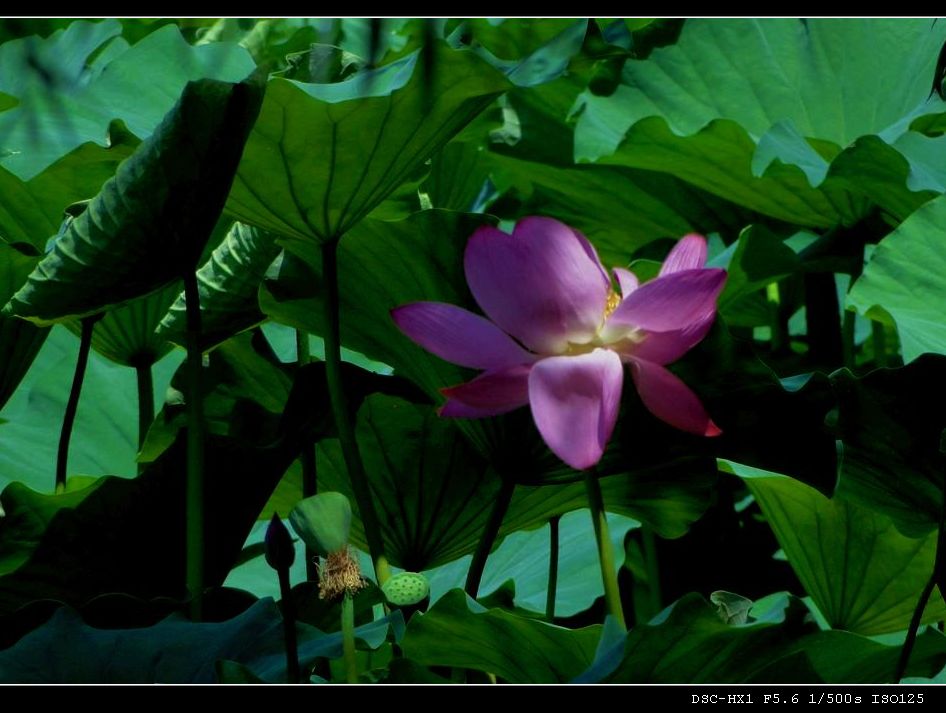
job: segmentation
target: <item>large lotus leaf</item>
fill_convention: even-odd
[[[141,144],[79,217],[74,219],[19,292],[11,300],[5,311],[43,323],[88,315],[154,291],[194,268],[219,216],[246,139],[261,103],[261,89],[254,83],[233,84],[211,80],[202,80],[188,84],[180,99],[152,136]]]
[[[168,448],[135,479],[107,477],[79,503],[64,502],[38,538],[32,533],[29,557],[16,569],[0,578],[0,613],[8,613],[35,599],[54,599],[78,606],[103,593],[123,592],[144,598],[184,596],[184,492],[186,485],[186,433],[181,433]],[[232,422],[229,435],[209,435],[205,470],[208,492],[213,493],[206,506],[207,579],[210,584],[221,584],[239,557],[244,541],[277,483],[307,441],[311,440],[328,419],[323,370],[300,371],[282,418],[276,414],[268,414],[248,398],[236,399],[230,410]],[[4,550],[17,547],[14,542],[22,529],[0,521],[0,537]],[[210,397],[226,398],[226,385]]]
[[[369,396],[359,411],[356,431],[392,563],[416,572],[457,559],[474,551],[501,487],[501,479],[461,434],[452,421],[439,418],[433,408],[382,395]],[[607,509],[649,523],[670,538],[681,535],[709,504],[715,477],[709,463],[690,458],[682,462],[602,478],[601,483]],[[588,506],[582,482],[562,485],[518,486],[501,526],[500,535],[543,525],[549,518]],[[337,490],[352,496],[338,442],[324,441],[319,445],[318,474],[320,490]],[[352,530],[352,541],[359,546],[366,545],[360,519],[356,518]]]
[[[745,225],[753,221],[752,214],[662,172],[596,165],[574,165],[574,130],[569,115],[576,98],[585,86],[581,73],[571,72],[562,77],[539,86],[513,90],[508,94],[505,124],[501,130],[493,132],[490,155],[494,182],[518,202],[515,215],[541,214],[556,217],[579,229],[591,239],[607,263],[626,265],[632,252],[647,242],[664,237],[677,238],[688,232],[708,233],[718,231],[735,236]],[[492,209],[504,215],[501,200]]]
[[[71,386],[79,340],[60,325],[53,328],[28,373],[0,414],[5,422],[0,424],[0,487],[17,480],[37,491],[46,492],[52,489],[63,414]],[[135,397],[136,381],[134,372],[110,362],[93,352],[90,356],[70,449],[70,475],[109,473],[131,477],[136,473],[135,458],[138,446],[138,414]],[[167,386],[182,357],[171,353],[153,367],[155,403],[162,404]],[[22,320],[6,320],[24,325],[31,324]]]
[[[618,166],[586,165],[560,167],[493,154],[489,161],[495,167],[494,178],[500,188],[513,188],[521,205],[517,206],[516,215],[540,214],[557,218],[582,231],[594,244],[607,265],[626,265],[634,251],[654,240],[665,237],[678,238],[689,232],[709,233],[720,232],[735,237],[740,229],[753,220],[751,214],[671,176],[654,171],[638,170]]]
[[[41,252],[45,251],[46,244],[60,229],[65,208],[79,201],[93,198],[99,191],[103,183],[114,174],[119,163],[131,154],[133,147],[120,141],[106,149],[90,143],[82,145],[27,181],[22,180],[5,168],[0,167],[0,239],[10,243],[28,243]]]
[[[374,71],[331,85],[307,84],[280,78],[270,80],[264,105],[250,138],[228,204],[228,210],[242,221],[283,235],[290,248],[303,253],[314,244],[338,238],[358,222],[508,86],[504,76],[469,51],[453,51],[438,43],[433,50],[432,78],[421,71],[417,53]]]
[[[872,635],[905,630],[908,626],[919,596],[932,571],[936,545],[936,533],[917,539],[907,537],[898,531],[890,519],[882,514],[838,497],[830,499],[800,481],[773,474],[742,474],[737,467],[776,535],[789,561],[809,595],[832,628]],[[938,621],[946,614],[946,604],[937,592],[924,612],[923,622]]]
[[[831,378],[838,399],[837,432],[842,444],[838,492],[858,503],[885,514],[907,535],[921,537],[937,527],[943,505],[942,485],[946,472],[946,457],[941,452],[941,435],[946,425],[946,356],[924,355],[905,367],[894,369],[880,369],[858,378],[845,369],[835,372]]]
[[[446,594],[428,613],[412,617],[401,643],[406,658],[425,665],[452,666],[490,672],[510,683],[563,683],[572,679],[592,662],[601,632],[600,625],[572,630],[521,616],[499,609],[487,609],[469,598],[459,589]]]
[[[209,259],[197,272],[200,301],[202,340],[205,345],[214,345],[263,321],[265,317],[259,310],[257,294],[264,275],[281,250],[272,235],[262,230],[235,222],[221,244],[213,251]],[[157,331],[160,336],[180,344],[184,343],[186,315],[186,298],[180,294],[162,319]]]
[[[691,21],[686,24],[675,46],[655,50],[646,61],[627,61],[619,88],[610,96],[583,95],[576,130],[576,157],[668,172],[718,195],[768,215],[802,225],[827,226],[858,219],[867,208],[867,194],[857,190],[858,175],[849,173],[836,182],[827,176],[839,153],[861,151],[857,138],[875,135],[893,144],[916,118],[944,111],[939,98],[929,99],[929,84],[946,29],[927,20],[784,20]],[[901,206],[906,199],[905,173],[885,186]],[[884,198],[875,185],[870,196]]]
[[[878,321],[895,324],[898,330],[904,361],[911,362],[924,352],[946,353],[946,282],[943,278],[946,269],[946,197],[940,197],[924,205],[879,243],[864,271],[848,293],[847,304],[862,314]]]
[[[12,317],[0,317],[0,410],[5,405],[20,383],[46,339],[49,330]],[[5,302],[24,282],[38,261],[36,256],[26,255],[15,248],[0,242],[0,301]]]
[[[236,617],[224,621],[195,623],[176,613],[150,627],[117,629],[97,628],[85,623],[76,611],[67,607],[59,608],[47,622],[0,654],[0,681],[7,683],[213,683],[217,681],[215,670],[217,662],[222,660],[240,662],[259,682],[286,683],[286,667],[283,620],[279,609],[270,598],[256,602]],[[302,666],[310,666],[319,658],[337,658],[342,656],[341,633],[327,634],[305,624],[297,624],[298,654]],[[355,636],[373,649],[384,643],[390,625],[388,617],[355,629]]]
[[[727,624],[716,608],[698,594],[689,594],[649,623],[635,627],[624,640],[609,648],[602,646],[592,668],[574,682],[639,683],[768,683],[776,679],[788,683],[868,683],[891,682],[901,647],[897,645],[886,645],[866,637],[842,631],[819,631],[805,621],[808,610],[795,599],[784,597],[774,603],[756,619],[744,624]],[[928,630],[918,639],[909,670],[910,675],[931,675],[946,663],[946,639],[938,631]],[[773,662],[789,661],[802,657],[808,664],[782,673]]]
[[[162,27],[131,47],[119,36],[123,26],[112,18],[96,24],[79,20],[45,38],[32,37],[6,42],[0,49],[0,63],[4,68],[0,90],[18,100],[17,106],[0,114],[0,165],[20,178],[27,181],[67,153],[88,142],[103,144],[111,121],[120,119],[132,134],[142,139],[151,134],[174,104],[187,82],[207,78],[238,82],[255,69],[248,52],[236,45],[224,43],[192,47],[175,26]]]

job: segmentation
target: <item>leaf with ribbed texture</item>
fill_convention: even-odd
[[[386,542],[391,563],[414,572],[455,560],[474,551],[501,487],[501,479],[482,456],[471,447],[453,421],[440,418],[431,406],[414,404],[398,398],[375,394],[367,398],[358,413],[357,436]],[[681,536],[708,506],[715,477],[691,461],[667,466],[657,471],[612,475],[600,479],[607,510],[642,520],[667,537]],[[500,535],[541,526],[552,517],[588,506],[584,484],[579,482],[561,485],[517,486],[501,527]],[[354,501],[338,441],[323,440],[318,449],[319,491],[341,491]],[[363,528],[356,511],[351,534],[353,544],[365,546]]]
[[[892,150],[881,165],[889,179],[885,183],[875,169],[869,173],[870,190],[859,187],[860,173],[843,167],[863,149],[875,157],[877,146],[857,140],[876,136],[890,145],[907,132],[912,120],[944,113],[943,101],[929,98],[929,80],[946,34],[946,26],[926,20],[747,19],[687,21],[676,45],[656,50],[644,61],[627,61],[620,85],[613,95],[600,97],[587,92],[582,96],[576,129],[576,157],[667,172],[715,194],[762,213],[797,224],[819,227],[851,222],[864,215],[872,198],[902,218],[910,202],[908,172],[896,165],[905,161]],[[913,208],[925,198],[915,197]]]
[[[261,89],[254,83],[233,84],[211,80],[202,80],[187,85],[178,103],[150,138],[143,142],[81,215],[75,218],[4,310],[42,324],[90,315],[151,292],[193,270],[223,206],[247,136],[261,104]]]
[[[10,317],[0,317],[0,408],[1,410],[22,380],[46,339],[48,329],[34,325],[19,319]],[[5,302],[23,283],[38,261],[38,257],[24,254],[15,248],[0,242],[0,302]]]
[[[898,531],[889,517],[839,497],[830,499],[799,481],[775,474],[742,474],[737,466],[735,472],[742,476],[774,531],[789,561],[809,595],[832,628],[873,635],[905,630],[908,626],[920,593],[933,570],[936,534],[917,539],[907,537]],[[923,622],[938,621],[946,614],[946,605],[936,593],[924,613]]]
[[[453,51],[438,43],[433,49],[432,75],[426,76],[417,52],[379,69],[336,84],[309,84],[278,78],[270,80],[260,117],[251,135],[227,207],[239,220],[283,235],[289,248],[303,254],[319,243],[339,238],[373,209],[422,163],[459,131],[509,85],[503,75],[469,51]]]
[[[572,679],[592,662],[602,627],[595,626],[572,630],[531,619],[498,609],[486,609],[470,599],[461,590],[454,590],[443,597],[429,612],[412,618],[402,642],[405,656],[424,665],[451,666],[490,672],[510,683],[563,683]]]
[[[946,354],[946,282],[942,279],[946,271],[946,197],[939,197],[919,209],[879,243],[863,273],[854,284],[847,296],[847,305],[865,316],[887,323],[894,323],[898,329],[904,361],[910,362],[925,352]]]
[[[270,233],[241,223],[235,223],[222,242],[212,253],[209,259],[197,272],[201,313],[202,340],[205,346],[214,345],[263,321],[266,317],[259,310],[257,294],[266,271],[281,250]],[[180,293],[158,326],[158,334],[162,337],[180,344],[184,341],[186,302],[185,296]]]

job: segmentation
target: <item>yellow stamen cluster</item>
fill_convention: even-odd
[[[333,600],[345,594],[352,595],[367,586],[367,582],[362,575],[357,561],[352,555],[349,547],[341,550],[319,560],[319,598],[326,600]]]
[[[622,297],[613,290],[609,290],[608,296],[605,309],[604,319],[607,320],[620,304],[622,299]]]

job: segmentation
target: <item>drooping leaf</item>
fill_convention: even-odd
[[[831,627],[871,635],[905,630],[908,626],[920,593],[930,576],[934,561],[936,534],[914,540],[900,533],[889,518],[882,514],[838,497],[830,499],[800,481],[772,474],[764,475],[741,474],[765,515],[796,574]],[[946,615],[946,608],[941,595],[935,593],[925,611],[923,622],[936,621]]]
[[[0,316],[0,409],[2,409],[19,385],[46,339],[49,330],[15,318]],[[25,254],[11,246],[0,242],[0,302],[6,302],[23,283],[38,261],[37,257]]]
[[[401,644],[406,656],[415,662],[426,665],[462,667],[492,673],[510,683],[561,683],[569,681],[591,663],[600,634],[600,626],[571,630],[526,618],[498,609],[486,609],[468,598],[462,591],[455,590],[445,595],[428,613],[412,617]]]
[[[745,625],[726,624],[712,605],[698,594],[689,594],[650,622],[634,628],[618,645],[600,652],[594,665],[574,682],[639,683],[713,683],[768,682],[772,680],[771,662],[803,655],[811,665],[793,670],[803,679],[780,679],[791,683],[867,683],[890,682],[901,646],[883,644],[863,636],[841,631],[818,631],[813,624],[805,622],[806,608],[797,600],[784,596],[774,608]],[[926,675],[922,671],[937,671],[946,661],[946,639],[937,631],[928,631],[918,639],[910,667],[911,675]]]
[[[946,353],[946,288],[942,276],[946,270],[946,198],[940,197],[924,205],[879,243],[863,273],[854,284],[847,296],[847,305],[865,316],[897,327],[904,361],[909,363],[925,352]]]
[[[924,355],[902,368],[877,370],[858,379],[846,370],[835,372],[831,378],[838,399],[837,432],[842,444],[838,492],[857,503],[889,516],[901,531],[912,537],[922,537],[938,526],[942,506],[943,479],[946,475],[946,459],[940,450],[941,435],[946,423],[943,405],[946,400],[946,356]]]
[[[208,79],[188,84],[178,102],[152,136],[140,145],[82,214],[74,219],[19,292],[12,298],[5,311],[43,323],[88,315],[154,291],[194,268],[222,208],[247,135],[261,104],[260,88],[253,83],[232,84]]]
[[[463,127],[508,85],[500,73],[468,51],[453,51],[438,43],[433,49],[436,70],[428,87],[416,53],[375,71],[332,85],[307,84],[279,78],[270,79],[266,99],[249,141],[227,207],[238,219],[281,235],[289,248],[305,255],[315,244],[339,238],[355,225],[435,151]]]
[[[223,43],[194,47],[187,43],[176,26],[167,26],[153,32],[132,47],[119,36],[123,26],[115,19],[98,22],[77,21],[45,38],[29,37],[5,43],[0,50],[0,63],[5,67],[0,90],[18,100],[18,105],[0,115],[0,155],[8,152],[0,161],[4,168],[25,181],[86,142],[104,143],[110,121],[121,120],[132,134],[143,139],[153,132],[189,81],[209,78],[236,83],[253,71],[254,65],[247,52],[236,45]]]
[[[280,252],[273,236],[265,231],[235,222],[221,244],[214,250],[209,259],[197,272],[200,299],[202,338],[204,345],[214,345],[239,332],[254,326],[265,319],[258,306],[257,292],[267,269]],[[157,328],[158,334],[179,344],[184,342],[186,298],[181,293]]]

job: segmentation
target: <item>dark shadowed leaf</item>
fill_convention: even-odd
[[[194,268],[222,208],[247,135],[261,104],[261,88],[254,83],[231,84],[208,79],[188,84],[178,102],[152,136],[140,145],[83,213],[73,220],[19,292],[11,299],[6,311],[43,323],[88,315],[154,291]]]
[[[698,594],[688,594],[649,623],[638,626],[629,633],[625,641],[599,653],[594,666],[575,682],[640,683],[714,683],[767,682],[773,679],[759,678],[763,672],[773,675],[767,667],[773,660],[806,655],[811,666],[794,666],[791,672],[804,678],[785,681],[796,683],[866,683],[891,682],[901,646],[883,644],[863,636],[841,631],[818,631],[800,601],[784,596],[772,609],[745,625],[726,624],[713,606]],[[921,672],[938,670],[946,660],[946,640],[940,632],[929,630],[919,638],[910,667],[910,675],[930,675]]]
[[[940,451],[941,434],[946,424],[946,356],[924,355],[905,367],[894,369],[880,369],[858,379],[845,369],[835,372],[831,377],[838,400],[837,431],[842,444],[841,464],[838,492],[858,503],[885,514],[908,536],[921,537],[937,527],[942,507],[942,483],[946,473],[946,457]]]
[[[222,658],[240,665],[251,676],[266,683],[286,683],[283,623],[279,609],[270,598],[257,602],[238,616],[222,622],[193,623],[177,613],[148,628],[105,629],[89,627],[72,608],[57,609],[49,621],[0,654],[0,681],[9,683],[217,683],[216,665]],[[306,624],[297,624],[300,663],[308,667],[319,658],[336,658],[342,655],[341,634],[326,634]],[[370,648],[377,648],[385,639],[390,624],[387,618],[357,628],[354,635]]]

